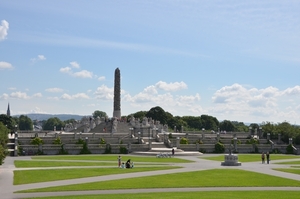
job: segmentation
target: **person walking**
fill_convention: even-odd
[[[268,151],[266,154],[267,164],[269,164],[270,159],[270,155]]]
[[[122,157],[119,155],[117,159],[118,159],[118,166],[120,169],[121,165]]]
[[[175,154],[175,151],[173,147],[172,149],[172,154],[173,158]]]
[[[265,155],[263,151],[261,155],[262,164],[266,163],[265,162]]]

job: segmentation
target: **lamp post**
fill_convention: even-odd
[[[138,132],[138,142],[140,145],[140,140],[141,132]]]
[[[19,137],[18,136],[18,131],[17,133],[18,127],[17,123],[15,126],[15,138]]]
[[[260,138],[264,137],[262,135],[262,127],[260,125],[259,130],[259,138]]]

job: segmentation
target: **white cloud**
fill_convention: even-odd
[[[85,70],[83,70],[79,72],[75,72],[71,75],[75,77],[86,78],[93,78],[93,73],[89,71]]]
[[[6,39],[7,33],[8,35],[9,24],[6,20],[2,20],[1,22],[0,29],[0,41]]]
[[[78,93],[74,95],[70,95],[65,93],[59,98],[63,100],[67,100],[82,99],[89,99],[89,96],[84,93]]]
[[[30,99],[30,98],[26,93],[22,92],[14,92],[10,94],[10,97],[16,99]]]
[[[59,88],[49,88],[44,91],[48,92],[55,93],[63,92],[63,89]]]
[[[183,82],[182,81],[180,82],[169,83],[169,84],[165,82],[161,81],[159,81],[159,82],[155,84],[155,87],[159,89],[161,89],[167,91],[175,91],[185,89],[187,89],[187,85]]]
[[[1,95],[0,96],[1,101],[2,100],[6,100],[9,99],[9,95],[5,93]]]
[[[38,97],[38,98],[42,97],[42,94],[40,93],[36,93],[32,96],[34,97]]]
[[[13,69],[12,63],[11,65],[10,63],[1,61],[0,64],[0,70],[3,69]]]
[[[101,76],[97,79],[100,81],[104,81],[106,79],[105,76]]]
[[[60,72],[70,74],[72,74],[72,69],[70,67],[66,67],[64,68],[60,68]]]
[[[298,86],[296,86],[292,88],[287,88],[287,89],[283,91],[283,95],[300,95],[300,86],[296,85]]]
[[[74,68],[80,68],[80,65],[75,61],[71,62],[70,61],[70,65]]]
[[[31,62],[33,63],[37,63],[35,62],[46,60],[46,57],[43,55],[39,55],[35,58],[31,58]]]
[[[97,88],[98,89],[94,92],[94,96],[95,94],[97,99],[108,100],[112,100],[114,97],[114,90],[115,89],[111,88],[106,87],[108,86],[102,85],[101,86]]]
[[[73,68],[77,69],[81,67],[80,66],[77,62],[70,62],[70,68],[69,66],[62,68],[61,67],[59,71],[62,73],[68,74],[74,77],[83,78],[95,78],[97,77],[93,74],[94,73],[86,70],[84,70],[77,72],[75,72],[71,69]]]

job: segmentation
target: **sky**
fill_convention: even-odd
[[[119,67],[121,75],[121,115],[127,115],[140,111],[148,111],[154,107],[159,106],[174,116],[194,116],[209,115],[215,117],[220,121],[227,120],[249,123],[260,123],[264,122],[300,124],[300,1],[294,0],[230,0],[226,1],[206,0],[150,0],[146,1],[134,0],[106,0],[100,1],[72,0],[54,0],[48,1],[30,0],[24,1],[18,0],[10,1],[0,0],[0,114],[6,114],[8,102],[10,106],[11,115],[34,113],[91,115],[95,110],[105,111],[110,118],[113,113],[114,70]]]

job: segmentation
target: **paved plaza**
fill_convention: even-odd
[[[185,172],[205,170],[218,168],[219,169],[239,169],[261,173],[295,180],[300,181],[300,176],[296,174],[287,173],[273,170],[273,168],[289,168],[291,165],[285,165],[273,164],[278,161],[272,161],[272,164],[261,164],[260,161],[248,163],[242,163],[242,166],[234,167],[236,166],[221,166],[221,162],[202,159],[196,156],[180,156],[179,158],[195,161],[191,163],[172,163],[172,165],[181,166],[184,168],[155,171],[131,173],[127,174],[120,174],[103,176],[82,178],[78,179],[56,181],[19,185],[13,185],[13,170],[22,170],[14,167],[14,160],[29,160],[32,158],[28,156],[21,156],[19,157],[7,157],[4,164],[0,166],[0,187],[1,199],[13,199],[33,197],[53,196],[74,195],[103,194],[109,194],[140,193],[163,192],[179,192],[202,191],[224,191],[247,190],[249,191],[254,190],[287,190],[285,191],[293,190],[300,191],[300,187],[229,187],[197,188],[172,188],[150,189],[137,189],[115,190],[84,191],[57,192],[35,193],[13,193],[22,190],[48,187],[53,186],[60,186],[85,183],[104,181],[110,180],[131,178],[165,174]],[[204,154],[200,156],[211,156],[214,154]],[[280,162],[287,161],[291,161],[289,160],[280,160]],[[70,168],[83,168],[81,167],[67,167]],[[300,160],[300,156],[299,159],[292,159],[295,160]],[[52,169],[48,167],[44,169]],[[258,155],[258,161],[259,159],[259,153]],[[138,167],[138,164],[134,165]],[[31,169],[30,167],[25,169]]]

